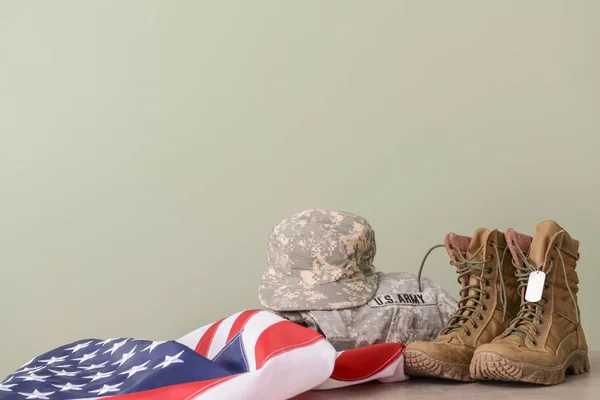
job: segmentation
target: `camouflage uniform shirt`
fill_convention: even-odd
[[[422,276],[422,292],[418,292],[417,274],[403,272],[399,273],[387,273],[377,272],[379,283],[376,294],[367,304],[357,307],[334,310],[317,310],[278,312],[282,317],[313,329],[323,334],[334,347],[339,351],[380,343],[399,342],[407,344],[414,341],[431,341],[447,323],[456,310],[457,304],[453,297],[430,279]]]

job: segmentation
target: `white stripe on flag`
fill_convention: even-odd
[[[255,346],[261,334],[270,326],[284,320],[284,319],[272,313],[264,311],[260,311],[260,312],[252,316],[247,322],[242,334],[242,338],[248,362],[249,371],[252,371],[256,369],[256,365]]]
[[[243,312],[238,312],[226,318],[220,325],[217,329],[213,337],[212,341],[208,350],[207,358],[212,359],[221,351],[226,344],[229,333],[234,323],[239,316]]]

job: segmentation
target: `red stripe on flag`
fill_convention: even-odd
[[[398,343],[386,343],[382,344],[377,344],[355,349],[344,351],[336,360],[333,372],[331,378],[341,381],[357,381],[365,379],[382,371],[399,358],[402,354],[404,348],[404,344]]]
[[[203,381],[173,385],[145,391],[114,396],[106,397],[103,399],[126,400],[163,400],[167,399],[178,400],[185,400],[192,399],[204,392],[234,377],[235,375]]]
[[[231,339],[241,331],[249,319],[254,315],[260,312],[260,310],[248,310],[243,312],[237,317],[230,330],[226,343],[229,343]]]
[[[276,323],[265,329],[263,333],[259,336],[255,346],[256,369],[260,369],[269,359],[279,354],[299,348],[304,347],[325,339],[322,335],[308,328],[303,327],[291,321],[285,320]]]
[[[209,349],[215,334],[220,325],[224,321],[225,317],[211,325],[198,342],[195,348],[196,352],[206,357],[207,357]]]

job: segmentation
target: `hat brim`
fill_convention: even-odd
[[[315,285],[308,285],[302,281],[284,283],[265,274],[262,279],[259,289],[259,298],[263,307],[274,311],[336,310],[363,306],[374,297],[378,288],[378,275],[374,274],[370,276],[346,281]]]

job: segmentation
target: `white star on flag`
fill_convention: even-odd
[[[93,364],[89,366],[78,367],[80,368],[87,371],[95,369],[98,369],[104,367],[107,363],[109,361],[106,361],[100,364]]]
[[[31,373],[31,374],[23,376],[19,376],[18,378],[20,378],[24,380],[25,381],[30,381],[45,382],[45,379],[49,377],[50,377],[50,375],[44,376],[39,376],[34,373]]]
[[[44,362],[48,365],[51,365],[55,363],[55,362],[64,361],[67,357],[68,356],[65,356],[61,357],[51,357],[50,359],[44,360],[39,360],[39,362]]]
[[[6,384],[0,383],[0,391],[13,391],[10,388],[14,386],[16,386],[16,384]]]
[[[147,369],[146,365],[150,362],[148,361],[145,362],[145,363],[134,366],[128,370],[121,373],[119,374],[125,374],[129,375],[126,377],[129,378],[137,373]]]
[[[93,341],[89,341],[85,343],[81,343],[69,348],[65,349],[66,350],[70,350],[72,354],[80,350],[89,346],[92,342]]]
[[[64,370],[58,371],[50,369],[48,370],[53,373],[57,376],[62,376],[73,377],[77,375],[80,371],[76,371],[70,372]]]
[[[142,352],[148,350],[149,350],[149,354],[150,353],[158,346],[166,342],[167,341],[153,341],[153,342],[142,350]]]
[[[72,366],[69,364],[65,364],[61,365],[54,365],[54,368],[69,368]]]
[[[124,383],[122,382],[114,385],[106,385],[105,383],[101,389],[93,390],[95,391],[90,391],[90,393],[96,393],[99,395],[110,392],[114,392],[119,391],[118,386],[122,385]]]
[[[80,362],[77,364],[80,364],[96,356],[96,352],[97,354],[98,350],[93,351],[95,352],[84,354],[82,357],[78,358],[73,359]]]
[[[128,339],[126,339],[122,341],[114,344],[113,345],[112,347],[103,353],[104,354],[110,353],[111,355],[126,343]]]
[[[91,379],[91,382],[93,382],[99,379],[110,377],[115,371],[111,371],[107,372],[97,372],[96,375],[83,377],[83,378],[90,379]]]
[[[173,356],[165,356],[165,360],[161,363],[155,366],[153,369],[156,369],[160,367],[164,368],[172,364],[177,363],[181,363],[185,362],[183,360],[179,360],[179,358],[183,353],[185,351],[182,351],[177,354]]]
[[[61,392],[64,391],[71,391],[69,390],[77,391],[81,391],[85,384],[80,385],[76,385],[72,384],[69,382],[68,382],[64,385],[59,385],[53,384],[52,386],[59,388]]]
[[[135,353],[135,349],[137,348],[137,345],[127,353],[125,353],[123,354],[121,359],[112,364],[113,365],[117,365],[122,366],[128,360],[132,357],[133,357]]]
[[[51,395],[56,392],[53,391],[49,392],[40,392],[36,389],[31,393],[27,393],[19,392],[19,394],[23,396],[27,396],[26,399],[37,399],[48,400],[51,398],[47,397]]]
[[[103,346],[112,342],[119,339],[120,338],[110,338],[105,340],[104,340],[100,342],[96,343],[96,345]]]

